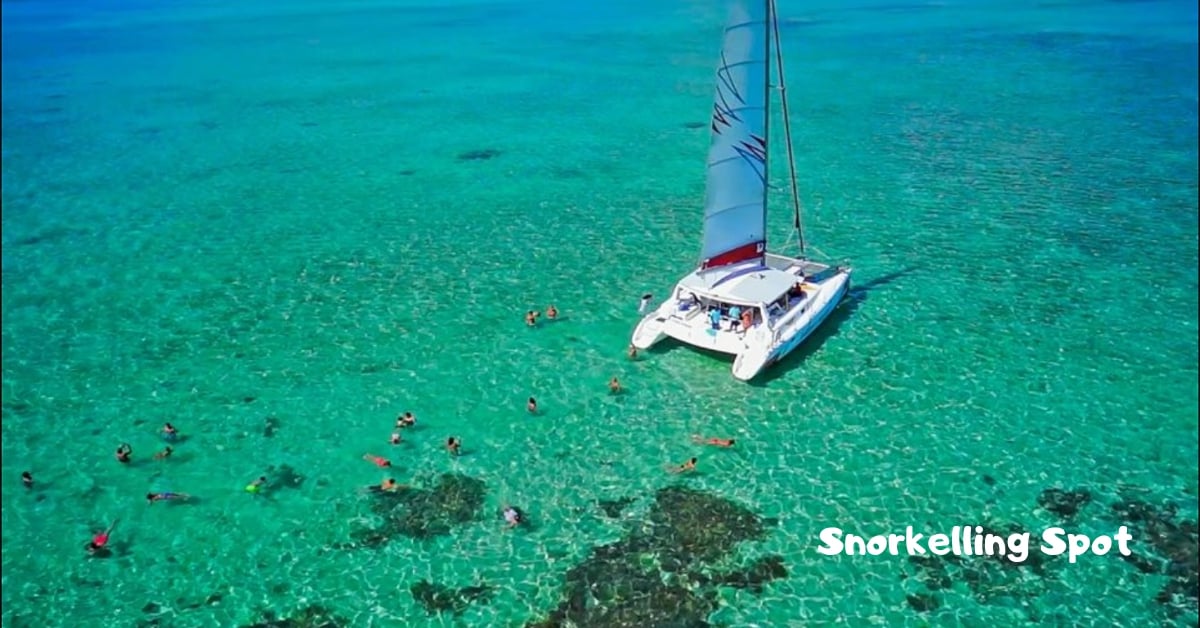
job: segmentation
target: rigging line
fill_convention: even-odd
[[[787,148],[794,213],[794,228],[798,239],[801,257],[805,255],[806,244],[804,236],[801,215],[801,208],[798,187],[786,92],[779,26],[777,16],[775,0],[766,0],[768,7],[768,16],[773,26],[775,45],[777,75],[779,80],[778,88],[780,93],[781,109],[784,125],[785,140]]]

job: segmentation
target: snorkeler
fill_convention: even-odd
[[[502,513],[503,517],[506,522],[509,529],[514,528],[523,522],[524,518],[520,511],[511,506],[505,506]]]
[[[151,493],[147,493],[146,497],[150,505],[157,501],[174,500],[186,500],[190,499],[190,495],[166,491],[165,492]]]
[[[266,476],[261,476],[246,486],[244,490],[249,493],[254,494],[258,494],[265,488],[267,481]]]
[[[695,470],[698,459],[694,457],[682,464],[677,466],[668,466],[668,471],[671,473],[683,473]]]
[[[386,459],[382,457],[371,454],[364,454],[362,459],[370,461],[378,467],[383,468],[391,467],[391,463]]]
[[[117,522],[115,520],[107,529],[93,536],[92,540],[84,547],[89,554],[95,555],[107,545],[111,532],[115,527]]]
[[[706,439],[699,435],[693,435],[692,438],[693,442],[700,444],[704,444],[721,447],[732,447],[736,443],[735,439],[726,439],[711,437]]]

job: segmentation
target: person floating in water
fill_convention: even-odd
[[[693,471],[695,470],[697,462],[697,458],[694,457],[682,464],[677,466],[669,466],[668,471],[672,473],[683,473]]]
[[[152,504],[157,501],[174,500],[179,500],[184,501],[190,499],[190,495],[166,491],[167,492],[147,493],[146,498],[149,504]]]
[[[95,555],[105,549],[112,531],[116,525],[115,520],[107,529],[94,535],[91,541],[85,547],[86,551],[91,555]]]
[[[525,520],[521,512],[517,509],[511,506],[506,505],[503,510],[502,515],[509,529],[515,528]]]
[[[638,356],[638,351],[636,347],[632,344],[627,348],[627,357],[631,360],[636,360]]]
[[[608,386],[611,394],[617,394],[621,392],[622,388],[618,378],[615,376],[610,379]]]
[[[28,489],[32,489],[34,481],[32,475],[30,471],[24,471],[21,475],[21,479],[24,487]]]
[[[452,436],[447,439],[446,448],[449,453],[454,456],[460,455],[461,441],[456,437]]]
[[[704,444],[721,447],[733,447],[735,443],[735,439],[726,439],[711,437],[707,439],[699,435],[693,435],[692,438],[693,442],[700,444]]]
[[[644,313],[652,298],[652,293],[645,293],[641,298],[640,304],[638,309],[639,313]]]
[[[391,492],[405,487],[402,485],[398,484],[394,478],[387,478],[378,485],[372,486],[369,489],[376,491],[384,491]]]
[[[178,437],[178,431],[170,422],[166,422],[161,431],[163,439],[170,441],[175,441]]]
[[[556,320],[558,315],[558,311],[556,307],[552,304],[546,309],[546,315],[549,320]]]
[[[264,489],[267,483],[267,479],[265,476],[261,476],[249,484],[245,487],[245,491],[252,494],[258,494]]]
[[[170,456],[173,452],[172,447],[166,445],[165,449],[155,454],[154,457],[155,460],[162,460]]]
[[[539,312],[533,310],[529,310],[525,316],[525,321],[528,327],[532,327],[536,326]]]
[[[115,456],[118,461],[122,463],[128,463],[131,461],[132,447],[126,443],[123,443],[116,449]]]
[[[527,401],[527,411],[532,414],[538,414],[538,405],[535,398],[531,396]]]
[[[399,445],[402,441],[401,433],[398,430],[392,433],[390,440],[391,445]]]
[[[371,454],[364,454],[363,459],[370,461],[378,467],[382,468],[386,468],[391,467],[391,463],[386,459],[382,457]]]
[[[416,420],[412,412],[407,411],[402,415],[397,417],[396,428],[399,429],[415,426]]]

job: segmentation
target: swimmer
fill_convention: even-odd
[[[166,491],[168,492],[149,493],[145,494],[149,504],[152,504],[157,501],[170,500],[185,500],[190,499],[190,495],[172,492]]]
[[[669,466],[668,471],[672,473],[683,473],[695,470],[697,462],[697,458],[693,457],[689,461],[677,466]]]
[[[159,452],[154,455],[154,459],[159,460],[165,459],[170,456],[173,452],[172,447],[168,446],[164,450]]]
[[[176,440],[178,436],[178,433],[176,429],[171,423],[166,422],[161,430],[162,436],[165,440],[172,441]]]
[[[396,427],[398,428],[410,427],[414,426],[416,422],[415,417],[412,412],[407,411],[402,416],[397,417]]]
[[[551,320],[555,320],[558,315],[558,311],[552,303],[546,310],[546,314],[547,318]]]
[[[700,444],[704,444],[721,447],[733,447],[735,444],[735,439],[726,439],[711,437],[706,439],[699,435],[694,434],[692,437],[693,442]]]
[[[627,357],[631,360],[636,360],[638,356],[638,351],[636,347],[632,344],[627,348]]]
[[[33,489],[33,478],[30,471],[24,471],[21,475],[21,479],[24,486],[28,489]]]
[[[458,456],[460,454],[461,442],[458,438],[452,436],[448,438],[446,444],[446,448],[449,453],[454,456]]]
[[[608,386],[611,393],[616,394],[621,392],[622,388],[618,378],[615,376],[610,379]]]
[[[638,309],[639,313],[644,313],[645,309],[649,304],[652,298],[652,293],[645,293],[642,297]]]
[[[96,534],[92,539],[85,547],[87,552],[93,555],[104,548],[109,540],[110,535],[116,524],[115,520],[105,531]]]
[[[513,507],[509,506],[505,506],[502,513],[503,517],[506,522],[509,529],[515,528],[518,525],[523,522],[524,518],[520,511]]]
[[[249,484],[245,487],[245,491],[252,494],[256,494],[262,491],[265,487],[267,480],[265,476],[261,476]]]
[[[395,431],[397,432],[393,432],[390,438],[390,443],[393,445],[399,445],[402,441],[401,435],[399,431]]]
[[[527,411],[532,414],[538,414],[538,406],[536,401],[534,397],[529,397],[527,401]]]
[[[371,454],[364,454],[363,459],[369,461],[370,461],[378,467],[383,468],[391,467],[391,463],[386,459],[382,457]]]
[[[539,313],[533,310],[529,310],[525,316],[525,321],[527,326],[532,327],[536,326]]]
[[[130,445],[124,443],[120,445],[116,451],[115,456],[118,461],[122,463],[129,463],[131,460],[132,449]]]

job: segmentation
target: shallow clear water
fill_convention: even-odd
[[[1197,517],[1197,9],[1167,2],[780,6],[808,237],[820,251],[855,264],[855,295],[802,350],[752,386],[732,380],[728,362],[677,347],[624,359],[640,293],[663,292],[696,261],[713,65],[724,13],[719,2],[571,4],[531,1],[430,6],[315,2],[243,7],[232,3],[5,3],[3,15],[3,625],[243,625],[318,604],[355,625],[524,625],[559,605],[567,571],[650,516],[655,490],[680,482],[778,521],[761,540],[742,543],[713,570],[780,554],[789,574],[756,592],[722,587],[710,622],[733,625],[1165,622],[1195,623],[1194,599],[1179,616],[1153,598],[1170,580],[1110,556],[997,573],[952,567],[953,585],[930,592],[920,568],[903,557],[819,556],[817,532],[830,525],[868,533],[991,522],[1037,531],[1063,519],[1037,506],[1044,489],[1085,487],[1093,498],[1067,527],[1107,534],[1123,521],[1111,506],[1123,499],[1179,504],[1178,521]],[[365,452],[390,456],[398,479],[428,488],[441,473],[462,473],[487,484],[478,520],[426,541],[399,536],[379,549],[344,549],[355,530],[375,520],[364,487],[388,476],[360,459]],[[409,590],[420,579],[452,586],[493,585],[492,598],[454,613],[427,614]],[[303,477],[255,499],[242,486],[286,464]],[[88,560],[80,547],[114,518],[114,557]],[[151,461],[164,420],[188,436],[168,461]],[[537,526],[506,534],[497,512],[504,503],[523,506]],[[387,443],[395,415],[411,409],[420,422],[397,448]],[[522,312],[555,303],[563,320],[526,329]],[[196,495],[195,503],[146,505],[143,494],[167,489]],[[706,450],[690,443],[692,433],[738,438],[733,450]],[[781,178],[772,233],[782,243],[789,223]],[[701,472],[682,481],[662,469],[696,454]],[[597,500],[635,499],[616,519],[605,515]],[[441,446],[449,434],[461,437],[467,455],[452,460]],[[135,463],[121,467],[111,453],[121,441],[134,446]],[[919,612],[908,596],[933,595],[939,608]],[[22,491],[18,474],[29,469],[37,487]],[[527,396],[539,398],[540,416],[525,413]],[[608,395],[612,375],[628,390]]]

